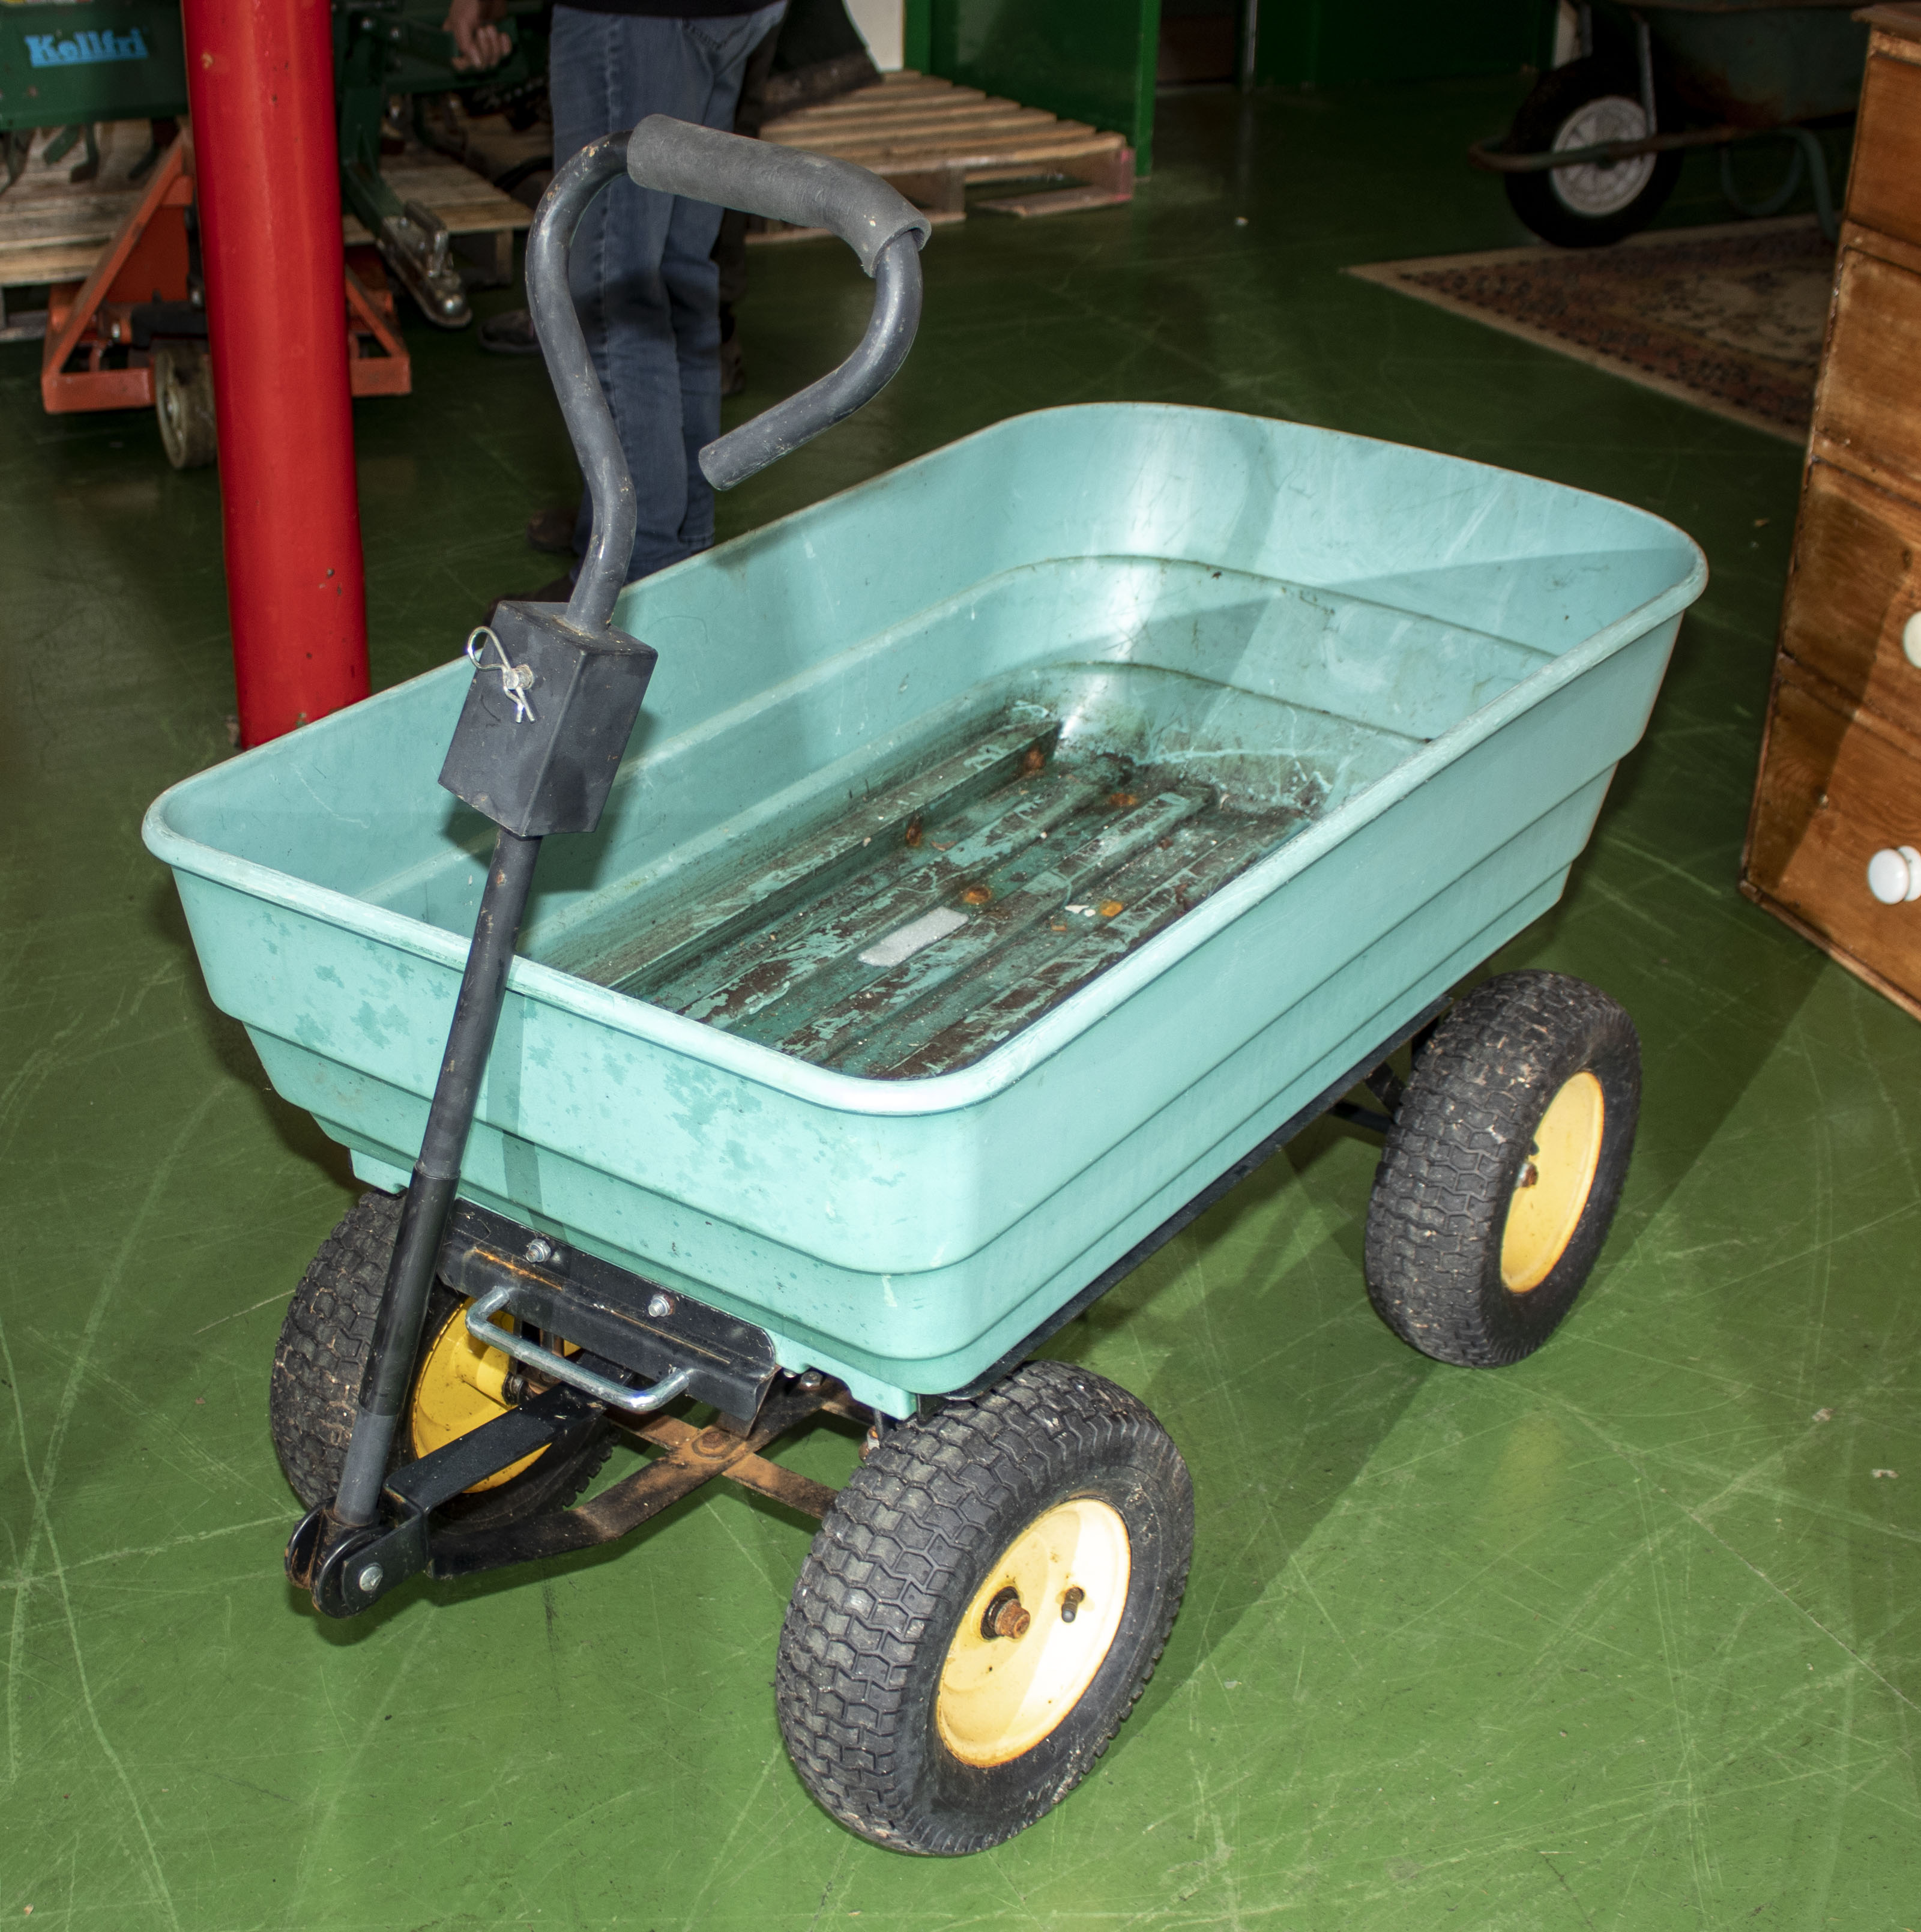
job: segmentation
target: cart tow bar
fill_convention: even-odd
[[[673,1378],[636,1392],[547,1350],[537,1366],[557,1385],[412,1468],[428,1476],[424,1486],[388,1468],[417,1362],[426,1310],[542,838],[551,832],[589,832],[597,826],[642,704],[656,653],[610,623],[635,535],[634,488],[568,289],[566,254],[573,232],[589,202],[624,170],[640,186],[805,226],[828,226],[853,248],[877,290],[863,340],[839,368],[700,451],[702,470],[716,488],[730,488],[860,408],[892,377],[912,345],[921,307],[919,249],[931,230],[928,218],[880,179],[852,165],[655,116],[631,132],[594,140],[556,172],[538,209],[526,248],[529,307],[592,504],[592,541],[566,606],[503,602],[489,628],[439,782],[499,826],[418,1157],[406,1196],[337,1492],[298,1526],[286,1552],[288,1574],[329,1615],[352,1615],[430,1562],[428,1514],[439,1504],[524,1456],[600,1401],[634,1413],[670,1400]],[[394,1523],[380,1526],[383,1497]]]

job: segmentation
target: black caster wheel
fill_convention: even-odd
[[[330,1501],[337,1490],[400,1216],[401,1198],[369,1192],[350,1209],[320,1248],[296,1290],[283,1324],[269,1385],[271,1437],[285,1474],[305,1509]],[[508,1357],[475,1342],[464,1327],[466,1301],[440,1282],[432,1291],[419,1365],[395,1449],[396,1465],[425,1455],[506,1412]],[[575,1436],[564,1437],[471,1489],[443,1508],[442,1515],[477,1528],[499,1526],[571,1503],[604,1464],[612,1446],[610,1426],[597,1418]]]
[[[1629,1015],[1605,994],[1573,977],[1531,970],[1500,976],[1479,986],[1452,1010],[1417,1061],[1384,1148],[1368,1213],[1365,1254],[1369,1297],[1387,1324],[1421,1353],[1458,1366],[1490,1366],[1514,1363],[1539,1348],[1569,1311],[1592,1269],[1611,1221],[1632,1153],[1640,1098],[1640,1042]]]
[[[790,1601],[780,1644],[777,1713],[790,1754],[810,1792],[832,1816],[874,1843],[909,1852],[958,1856],[998,1844],[1040,1818],[1070,1791],[1101,1755],[1150,1678],[1179,1606],[1191,1550],[1192,1487],[1179,1453],[1149,1411],[1123,1389],[1069,1364],[1031,1363],[978,1398],[952,1404],[929,1420],[890,1428],[840,1496],[817,1536]]]
[[[217,460],[217,448],[211,358],[205,346],[195,342],[163,342],[155,344],[151,354],[154,406],[163,448],[172,466],[178,470],[208,466]]]
[[[1504,175],[1503,182],[1513,210],[1531,230],[1548,242],[1569,248],[1600,246],[1615,242],[1645,226],[1669,196],[1681,170],[1680,152],[1637,156],[1611,164],[1592,162],[1562,169]],[[1592,56],[1572,62],[1546,74],[1520,107],[1506,142],[1508,152],[1531,154],[1645,138],[1650,132],[1635,64],[1604,56]],[[1657,98],[1657,110],[1664,131],[1675,124],[1671,104]]]

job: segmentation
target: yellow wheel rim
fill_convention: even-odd
[[[1574,1076],[1557,1090],[1537,1128],[1528,1160],[1511,1198],[1500,1252],[1503,1282],[1511,1293],[1526,1293],[1544,1281],[1559,1262],[1581,1220],[1590,1192],[1604,1136],[1605,1109],[1602,1089],[1593,1073],[1584,1070]]]
[[[464,1316],[469,1303],[463,1300],[435,1336],[427,1350],[415,1388],[409,1422],[414,1456],[421,1458],[508,1412],[512,1406],[505,1397],[504,1384],[512,1364],[505,1352],[476,1341],[466,1330]],[[543,1448],[473,1485],[465,1493],[478,1493],[502,1486],[528,1468],[545,1452]],[[505,1328],[508,1316],[496,1316],[496,1324]]]
[[[981,1768],[1003,1764],[1024,1754],[1049,1736],[1080,1701],[1109,1654],[1125,1607],[1131,1570],[1126,1525],[1116,1510],[1098,1499],[1083,1497],[1056,1505],[1021,1532],[1002,1556],[969,1605],[944,1660],[937,1706],[937,1724],[946,1748],[963,1762]],[[1006,1634],[990,1634],[990,1622]]]

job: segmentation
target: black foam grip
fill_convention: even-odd
[[[627,172],[639,186],[804,226],[827,228],[853,248],[870,277],[882,251],[896,238],[911,232],[923,244],[932,230],[929,218],[883,180],[853,164],[740,136],[656,114],[635,128],[627,148]]]

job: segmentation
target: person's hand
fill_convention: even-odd
[[[492,22],[503,16],[506,0],[451,0],[443,28],[452,34],[458,50],[452,64],[457,70],[478,70],[493,68],[506,58],[513,49],[508,35]]]

